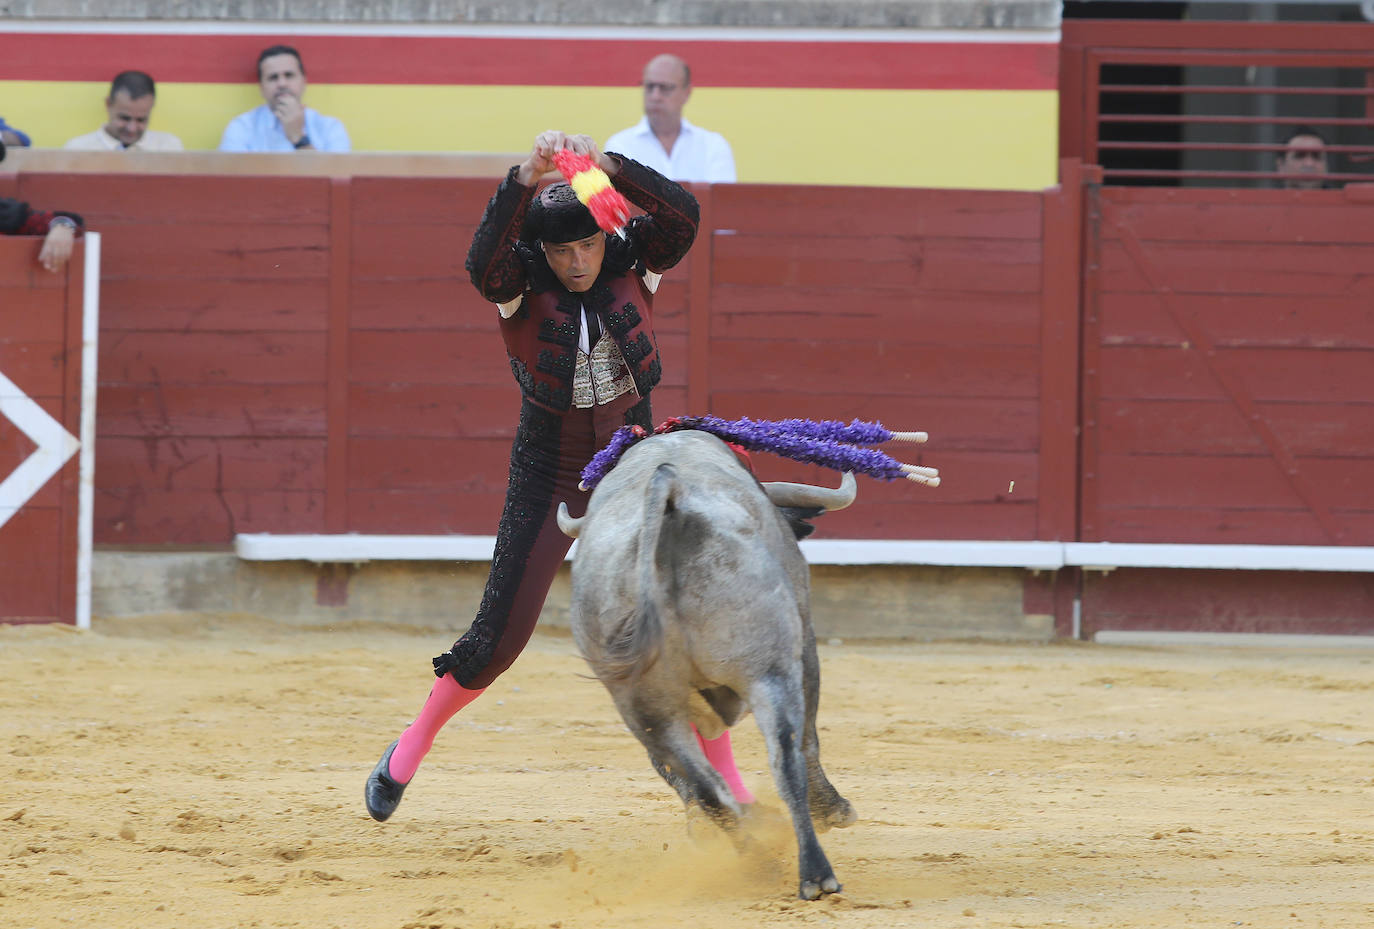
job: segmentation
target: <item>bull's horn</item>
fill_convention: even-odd
[[[762,485],[773,504],[780,507],[820,507],[826,510],[840,510],[853,503],[856,496],[857,484],[851,472],[844,472],[839,489],[832,489],[811,485],[783,482],[766,482]]]
[[[578,538],[583,523],[586,517],[576,518],[571,517],[566,502],[560,502],[556,516],[559,529],[567,536],[574,539]]]

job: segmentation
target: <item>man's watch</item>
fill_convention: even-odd
[[[63,215],[59,215],[54,217],[49,223],[49,232],[56,227],[66,227],[74,231],[78,228],[78,224],[71,218]]]
[[[304,134],[294,144],[294,149],[300,149],[305,148],[311,144],[310,140],[308,135]]]

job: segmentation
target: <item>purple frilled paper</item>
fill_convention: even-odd
[[[891,441],[895,434],[878,423],[855,420],[847,424],[836,420],[818,421],[798,419],[772,421],[744,418],[730,422],[709,415],[671,418],[654,430],[654,434],[687,429],[705,431],[751,451],[766,451],[789,459],[842,471],[852,471],[885,480],[895,480],[907,477],[901,462],[884,453],[865,446]],[[612,469],[627,448],[652,434],[640,427],[626,426],[616,430],[607,446],[597,453],[581,473],[582,486],[589,491]]]

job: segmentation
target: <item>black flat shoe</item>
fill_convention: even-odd
[[[389,775],[389,762],[398,744],[398,739],[386,749],[381,758],[368,777],[365,787],[365,801],[369,813],[375,821],[384,822],[393,814],[401,799],[407,785],[399,783]]]

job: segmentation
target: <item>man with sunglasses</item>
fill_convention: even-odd
[[[661,54],[652,59],[645,67],[642,80],[644,115],[638,124],[615,134],[606,143],[605,150],[622,153],[678,182],[736,182],[736,168],[731,147],[722,135],[691,124],[681,114],[691,94],[691,76],[689,67],[683,59],[671,54]]]

